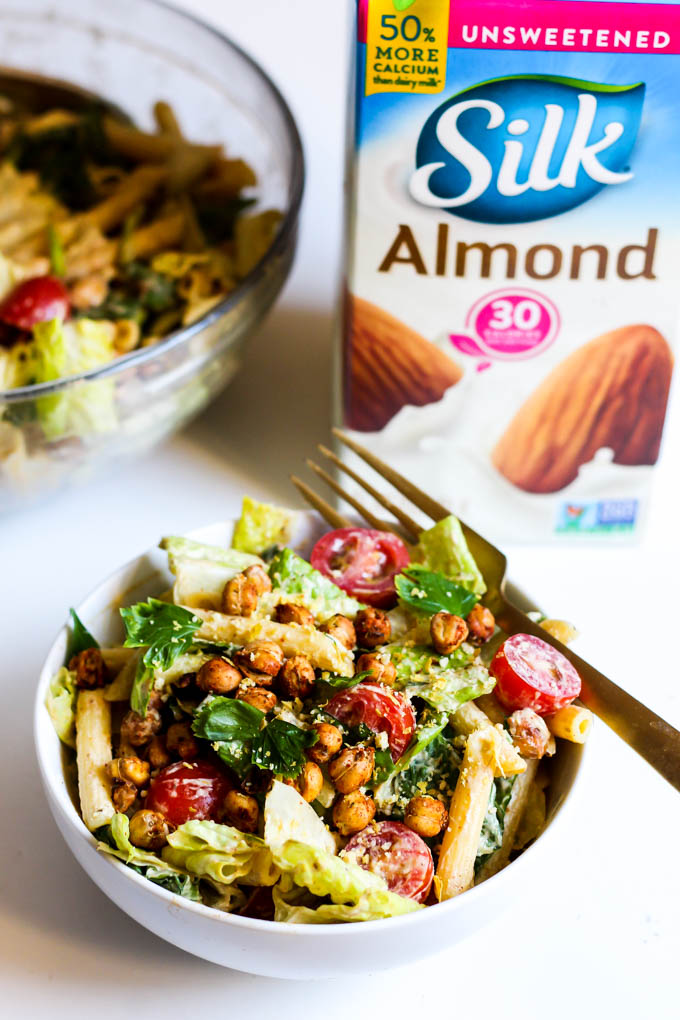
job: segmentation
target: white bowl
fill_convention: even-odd
[[[369,972],[408,964],[462,940],[507,908],[524,893],[541,859],[559,832],[582,761],[583,748],[563,741],[552,764],[548,825],[539,839],[505,870],[453,900],[405,916],[383,920],[340,925],[297,925],[271,922],[230,915],[181,898],[153,884],[117,860],[96,850],[96,841],[82,822],[66,781],[64,752],[44,705],[49,679],[64,662],[68,631],[65,624],[50,650],[40,676],[35,705],[34,735],[41,776],[50,809],[69,848],[90,877],[111,900],[143,926],[170,943],[211,962],[242,971],[273,977],[300,979],[334,977],[357,972]],[[120,641],[123,634],[117,608],[169,588],[168,556],[153,548],[122,567],[101,584],[76,609],[82,620],[103,643]],[[230,544],[233,522],[225,522],[191,533],[191,537],[217,544]],[[300,536],[307,540],[321,528],[315,514],[299,514]],[[515,588],[515,600],[525,608],[532,608],[528,600]]]

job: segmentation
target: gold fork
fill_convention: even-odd
[[[573,663],[583,680],[580,700],[680,792],[680,732],[560,642],[511,602],[506,593],[506,556],[497,548],[461,520],[461,525],[470,549],[485,579],[488,589],[484,602],[495,615],[498,625],[507,633],[526,633],[534,635],[554,646]],[[336,493],[357,511],[371,527],[397,532],[413,543],[424,529],[408,514],[346,464],[324,445],[317,448],[337,469],[351,478],[395,518],[398,524],[392,525],[377,517],[352,495],[344,490],[330,474],[312,460],[307,461],[308,466]],[[339,429],[333,429],[335,436],[430,519],[435,522],[451,515],[449,511]],[[290,477],[304,498],[334,528],[350,527],[356,523],[343,515],[298,477]]]

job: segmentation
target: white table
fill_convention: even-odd
[[[145,461],[90,488],[0,523],[2,670],[0,798],[0,1011],[4,1015],[77,1019],[116,1014],[134,1016],[225,1016],[329,1017],[408,1016],[414,1010],[442,1008],[439,1015],[570,1018],[606,1014],[622,1018],[677,1017],[680,804],[677,794],[601,725],[595,731],[572,823],[539,870],[521,909],[431,960],[391,974],[311,985],[258,979],[206,964],[160,941],[127,918],[90,883],[71,857],[47,811],[33,757],[31,726],[33,693],[41,658],[65,614],[106,572],[166,534],[236,513],[242,491],[287,502],[296,498],[286,478],[328,429],[331,317],[338,272],[345,62],[344,21],[349,5],[329,0],[184,0],[187,7],[219,23],[271,69],[293,106],[306,144],[308,181],[298,261],[281,301],[250,346],[244,369],[229,390],[188,431]],[[680,455],[680,412],[676,400],[647,538],[634,549],[510,549],[512,575],[548,609],[583,626],[582,654],[680,726],[678,653],[673,651],[678,630],[678,463]]]

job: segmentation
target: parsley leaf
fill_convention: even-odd
[[[241,700],[219,696],[203,702],[199,707],[193,721],[193,732],[201,738],[212,741],[244,741],[256,738],[260,732],[265,715],[261,710]]]
[[[251,752],[253,764],[265,769],[269,769],[289,779],[299,774],[306,760],[304,749],[311,746],[318,740],[318,735],[313,730],[305,730],[280,718],[273,718],[264,728],[253,743]]]
[[[220,757],[241,776],[245,775],[252,764],[290,779],[299,774],[306,760],[304,750],[319,739],[314,731],[304,729],[278,718],[267,719],[264,713],[247,703],[233,698],[216,697],[204,701],[197,710],[193,724],[193,732],[199,737],[213,742]]]
[[[143,659],[144,664],[151,669],[167,670],[178,656],[188,650],[192,646],[194,633],[200,628],[202,621],[188,610],[150,597],[147,602],[120,609],[126,632],[125,647],[148,647]]]
[[[146,713],[153,682],[153,670],[167,670],[179,656],[188,650],[194,643],[194,635],[201,625],[201,620],[188,610],[150,597],[147,602],[119,609],[126,631],[125,647],[148,647],[139,663],[130,698],[131,708],[143,717]]]
[[[100,648],[99,644],[82,622],[73,608],[71,608],[70,613],[72,621],[71,632],[68,643],[66,658],[67,663],[75,655],[86,649],[93,648]]]
[[[432,572],[417,564],[412,564],[395,577],[395,585],[400,601],[421,612],[432,614],[442,611],[465,617],[479,600],[477,595],[439,573]]]
[[[352,688],[371,675],[370,671],[366,671],[355,674],[353,677],[346,677],[341,675],[324,672],[315,684],[314,691],[317,700],[321,703],[328,701],[336,691]]]

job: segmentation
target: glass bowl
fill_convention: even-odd
[[[193,141],[224,144],[228,153],[244,157],[257,172],[256,208],[277,208],[284,214],[270,249],[236,290],[194,324],[176,331],[156,345],[140,349],[100,368],[44,384],[0,392],[0,511],[9,511],[65,486],[88,479],[118,461],[140,455],[189,421],[227,384],[237,370],[245,340],[276,299],[292,264],[304,177],[304,163],[300,137],[290,111],[278,90],[260,67],[219,31],[155,0],[119,0],[114,4],[94,4],[89,0],[23,0],[20,6],[0,1],[0,75],[28,74],[61,81],[115,105],[143,129],[153,129],[152,104],[161,98],[169,101]],[[38,412],[48,402],[64,399],[78,405],[95,399],[99,390],[115,410],[96,432],[84,421],[78,430],[48,441],[39,423]]]

